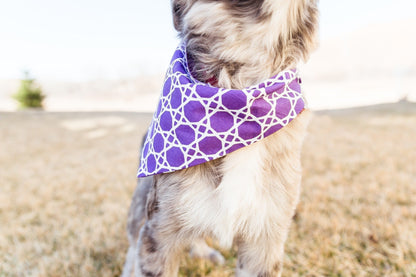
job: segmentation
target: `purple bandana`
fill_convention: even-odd
[[[189,71],[186,58],[185,45],[182,43],[175,52],[165,80],[163,91],[156,111],[148,131],[142,153],[138,177],[142,177],[184,169],[213,160],[256,142],[274,133],[285,126],[299,114],[306,107],[301,94],[300,80],[295,70],[284,71],[263,83],[240,90],[233,89],[217,88],[194,79]]]

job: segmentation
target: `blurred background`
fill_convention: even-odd
[[[170,8],[167,0],[142,1],[134,0],[107,1],[90,0],[86,1],[16,0],[2,3],[0,9],[0,110],[15,111],[17,104],[10,96],[17,90],[24,71],[29,71],[42,87],[46,95],[45,108],[50,111],[80,111],[109,110],[152,111],[158,96],[165,71],[178,41],[171,22]],[[320,4],[321,14],[321,46],[307,65],[302,67],[306,94],[312,109],[330,109],[396,101],[405,97],[412,101],[416,100],[415,92],[411,89],[416,77],[416,2],[411,0],[367,0],[336,1],[322,0]]]
[[[140,142],[150,122],[162,84],[164,74],[178,41],[172,25],[169,0],[15,0],[0,2],[0,276],[120,276],[127,248],[126,221],[128,208],[136,183]],[[302,193],[286,246],[283,276],[394,277],[416,277],[416,263],[416,0],[320,0],[321,21],[320,46],[307,64],[300,66],[305,94],[314,115],[309,127],[302,154],[303,175]],[[237,250],[233,249],[220,249],[227,261],[222,267],[203,260],[182,259],[179,277],[233,277]],[[29,106],[36,106],[43,101],[44,109],[28,109],[21,112],[17,99]]]

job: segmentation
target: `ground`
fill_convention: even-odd
[[[55,113],[31,111],[0,114],[0,276],[119,276],[127,248],[125,228],[127,211],[135,185],[139,143],[150,119],[150,114],[130,113]],[[304,170],[302,195],[286,247],[283,276],[416,276],[416,104],[403,103],[376,106],[367,108],[316,113],[311,123],[302,158]],[[233,276],[234,251],[221,250],[228,260],[225,266],[217,267],[208,262],[192,260],[184,256],[181,268],[181,276],[205,276],[218,277]]]

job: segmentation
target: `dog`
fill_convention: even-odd
[[[212,236],[223,247],[238,246],[238,259],[235,272],[237,277],[256,276],[281,276],[284,246],[299,198],[301,178],[301,149],[311,113],[306,108],[283,128],[264,138],[224,156],[187,168],[140,178],[130,207],[127,226],[130,245],[122,275],[170,277],[177,276],[180,255],[185,249],[190,248],[193,256],[207,258],[217,263],[223,263],[224,259],[219,252],[207,246],[204,239]],[[241,89],[255,85],[283,71],[296,68],[299,62],[307,60],[311,52],[316,48],[318,24],[318,0],[172,0],[173,24],[183,42],[190,71],[195,79],[203,83],[208,83],[215,87],[230,89]]]

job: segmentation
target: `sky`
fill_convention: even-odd
[[[164,71],[178,42],[172,24],[169,0],[111,0],[15,0],[0,2],[0,79],[21,78],[23,70],[29,70],[35,78],[46,80],[80,81],[101,78],[113,79],[133,77],[142,74],[157,74]],[[365,25],[415,17],[416,13],[416,0],[320,0],[321,22],[321,39],[325,40],[345,34]]]

